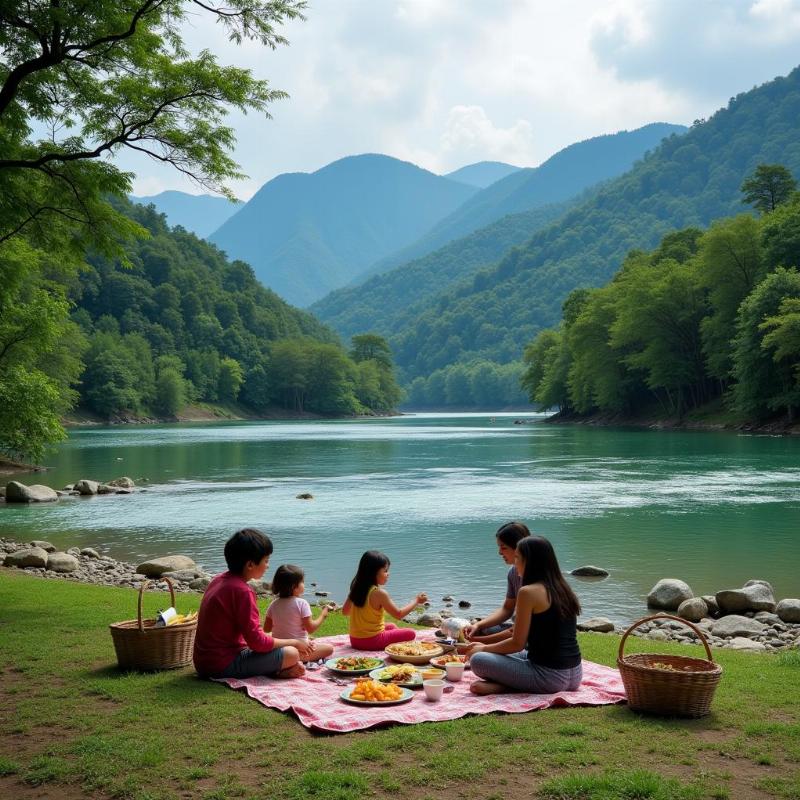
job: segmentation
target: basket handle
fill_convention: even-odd
[[[657,614],[640,619],[632,624],[625,632],[620,642],[618,653],[618,660],[623,659],[624,646],[629,635],[638,627],[647,622],[658,619],[667,619],[683,623],[693,630],[698,636],[706,651],[707,659],[710,663],[715,663],[706,637],[700,629],[688,621],[676,616],[665,614]]]
[[[154,581],[144,580],[139,589],[138,602],[138,624],[140,632],[144,633],[144,628],[142,616],[142,603],[144,590],[150,583],[154,583]],[[172,581],[168,577],[163,577],[158,580],[163,581],[167,583],[171,597],[171,606],[175,607],[175,594]]]

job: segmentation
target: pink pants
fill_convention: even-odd
[[[387,623],[383,632],[372,637],[366,638],[350,637],[351,646],[356,649],[363,650],[381,650],[390,644],[398,642],[415,640],[416,632],[412,629],[398,628],[393,624]]]

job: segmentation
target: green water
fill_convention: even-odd
[[[0,534],[22,540],[44,538],[59,546],[92,546],[131,562],[160,554],[185,553],[214,572],[223,568],[222,544],[236,528],[252,524],[268,531],[275,544],[272,568],[285,561],[303,566],[308,578],[341,602],[361,553],[370,547],[384,550],[393,559],[389,590],[403,602],[416,591],[427,591],[436,602],[446,594],[472,601],[474,614],[489,610],[503,601],[505,567],[496,554],[493,532],[503,522],[518,518],[553,541],[564,570],[590,563],[610,570],[607,581],[574,581],[586,615],[604,614],[620,622],[642,614],[646,592],[660,577],[681,577],[700,595],[735,586],[750,578],[769,579],[780,597],[800,597],[800,443],[799,439],[719,433],[631,431],[542,424],[514,425],[515,415],[427,415],[358,421],[272,422],[77,429],[49,462],[50,472],[21,478],[58,487],[85,477],[108,479],[124,474],[147,483],[148,491],[128,496],[64,499],[59,504],[0,507]],[[295,499],[300,492],[312,492],[313,502]]]

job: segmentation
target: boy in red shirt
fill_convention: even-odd
[[[225,545],[224,556],[229,570],[215,577],[205,591],[200,607],[193,656],[195,668],[203,678],[243,678],[262,675],[283,678],[301,677],[305,672],[301,659],[310,657],[312,646],[308,641],[293,639],[276,639],[266,634],[261,627],[255,594],[247,581],[261,578],[266,570],[274,547],[269,538],[256,528],[245,528],[235,533]]]

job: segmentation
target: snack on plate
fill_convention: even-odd
[[[335,664],[336,669],[343,670],[364,670],[377,668],[383,664],[383,660],[372,657],[365,657],[352,656],[336,659]]]
[[[409,664],[390,665],[378,674],[379,681],[388,681],[399,684],[404,683],[410,683],[414,682],[417,671],[413,665]]]
[[[442,649],[437,644],[429,642],[413,641],[415,642],[404,642],[392,644],[386,647],[386,652],[393,654],[404,656],[423,656],[434,651],[438,652]]]
[[[444,668],[447,663],[456,663],[467,664],[467,657],[454,652],[451,652],[431,659],[430,663],[437,667]]]
[[[393,683],[384,683],[367,678],[357,679],[355,687],[349,696],[349,699],[364,702],[383,702],[397,700],[403,697],[403,691],[400,687]]]

